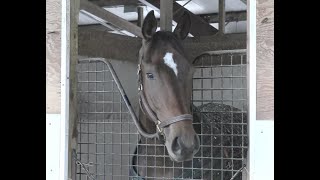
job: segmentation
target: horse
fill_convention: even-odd
[[[157,27],[157,21],[154,15],[154,11],[150,11],[144,19],[142,27],[142,46],[139,52],[139,64],[138,68],[139,80],[140,106],[146,117],[145,121],[140,120],[143,130],[150,134],[155,132],[159,134],[159,138],[146,138],[142,136],[136,149],[136,155],[132,161],[134,172],[132,176],[136,175],[142,177],[141,179],[148,179],[149,177],[172,178],[182,172],[167,167],[175,166],[186,162],[191,162],[195,154],[199,151],[200,145],[200,140],[193,126],[193,117],[191,113],[192,80],[194,69],[191,63],[187,60],[185,50],[183,49],[182,42],[187,36],[189,32],[191,24],[190,16],[186,11],[181,17],[176,27],[173,32],[167,31],[156,31]]]

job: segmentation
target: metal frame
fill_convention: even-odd
[[[75,101],[76,91],[76,87],[75,70],[76,62],[78,55],[78,20],[79,12],[80,0],[63,0],[61,3],[61,14],[62,18],[61,27],[61,108],[60,131],[59,164],[59,180],[74,179],[72,171],[73,172],[75,167],[72,158],[72,151],[75,147],[76,143],[75,125],[77,117],[77,109]]]
[[[249,141],[248,162],[248,168],[249,173],[248,178],[250,180],[255,180],[255,162],[253,157],[255,157],[254,147],[255,141],[255,132],[256,110],[256,0],[251,0],[247,2],[247,39],[248,39],[247,44],[248,54],[247,58],[248,66],[247,74],[248,80],[248,95],[249,101],[248,106],[249,104],[248,115],[249,129],[248,133],[249,137]]]
[[[61,1],[62,11],[61,36],[61,108],[60,141],[60,160],[59,169],[60,167],[59,176],[59,180],[67,180],[68,176],[68,161],[69,163],[68,152],[69,145],[68,141],[69,137],[68,138],[69,124],[69,79],[68,79],[70,68],[70,47],[67,42],[70,42],[70,32],[67,30],[70,30],[70,1]]]

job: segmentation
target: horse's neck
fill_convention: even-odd
[[[167,157],[166,156],[166,161],[162,158],[155,158],[158,157],[164,157],[165,155],[169,156],[166,152],[164,147],[159,146],[161,143],[163,146],[163,142],[161,142],[157,139],[150,139],[143,137],[141,137],[140,142],[138,146],[137,155],[138,156],[136,164],[138,165],[137,168],[138,174],[139,174],[143,177],[147,176],[156,177],[173,177],[173,176],[172,172],[164,172],[163,169],[165,168],[157,168],[156,172],[154,166],[164,165],[164,162],[170,163],[172,161]],[[149,119],[140,111],[139,115],[139,119],[144,130],[148,133],[154,133],[156,132],[156,128],[154,122],[153,122]],[[152,165],[152,168],[147,167]],[[148,180],[148,177],[144,179]],[[173,165],[169,166],[167,167],[173,167],[171,166]]]

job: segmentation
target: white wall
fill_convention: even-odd
[[[46,114],[46,180],[58,180],[59,178],[59,164],[60,138],[60,114]]]

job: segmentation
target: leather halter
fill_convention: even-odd
[[[141,68],[142,58],[139,58],[138,71],[137,70],[138,80],[139,100],[140,107],[144,114],[148,116],[155,124],[157,129],[157,132],[154,134],[160,134],[164,136],[163,129],[164,128],[168,126],[177,122],[188,120],[192,121],[193,120],[193,116],[190,114],[184,114],[176,116],[169,118],[165,121],[161,122],[156,115],[149,105],[146,98],[143,90],[142,75],[141,71],[143,70]],[[143,134],[147,134],[149,133],[143,132]],[[154,135],[149,135],[152,136]]]

